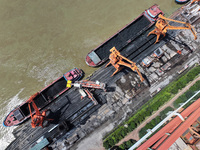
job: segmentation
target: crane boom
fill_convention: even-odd
[[[134,71],[136,70],[136,71],[140,77],[140,79],[143,83],[144,79],[138,68],[139,67],[137,67],[135,62],[133,62],[120,54],[119,50],[118,52],[117,49],[114,47],[110,49],[111,54],[110,55],[109,57],[110,61],[105,67],[106,67],[111,64],[116,68],[116,71],[110,76],[112,76],[122,69],[121,65],[122,66],[124,66],[128,67]],[[128,62],[125,62],[126,61]]]
[[[36,113],[36,114],[40,114],[40,112],[37,107],[35,103],[34,102],[34,98],[40,94],[38,92],[36,93],[29,98],[28,100],[28,104],[31,117],[32,118],[33,117],[30,104],[32,104],[33,107]]]
[[[197,38],[197,36],[195,30],[193,26],[187,22],[184,22],[180,21],[167,18],[160,14],[158,17],[159,17],[159,19],[156,23],[155,25],[155,29],[151,31],[148,35],[149,36],[151,34],[156,34],[157,36],[156,42],[154,43],[157,43],[158,42],[161,35],[163,35],[163,37],[165,36],[168,30],[178,30],[189,29],[192,33],[194,36],[195,41]],[[172,21],[175,22],[186,25],[184,26],[171,26],[168,21]]]
[[[182,21],[175,20],[168,18],[164,17],[163,15],[159,14],[158,17],[162,19],[175,22],[183,24],[188,24],[186,22],[182,22]]]
[[[83,88],[81,87],[85,88],[100,89],[104,90],[105,92],[106,90],[106,84],[104,83],[102,83],[98,81],[88,81],[90,80],[75,81],[73,84],[72,81],[68,80],[67,83],[66,87],[67,86],[69,88],[71,88],[72,84],[74,87]]]
[[[34,97],[35,98],[40,94],[37,92],[28,99],[28,105],[31,117],[32,122],[31,123],[32,128],[36,128],[34,127],[39,126],[44,127],[44,120],[49,121],[54,119],[50,119],[46,118],[46,111],[48,110],[46,110],[41,113],[36,105],[34,101]],[[33,108],[34,108],[35,112],[34,116],[31,109],[31,104]]]

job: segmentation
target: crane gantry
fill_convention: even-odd
[[[197,38],[196,33],[194,27],[190,24],[186,22],[179,21],[167,18],[160,14],[158,17],[159,17],[159,19],[156,23],[155,25],[155,29],[151,31],[148,35],[149,36],[150,34],[154,34],[157,35],[157,38],[155,43],[159,42],[159,39],[161,35],[162,35],[164,38],[168,30],[176,30],[187,29],[191,30],[191,31],[194,36],[195,41]],[[173,26],[169,25],[169,21],[177,22],[178,23],[186,25],[184,26]]]
[[[121,66],[125,66],[128,67],[134,71],[135,71],[135,69],[140,77],[140,79],[143,83],[144,79],[138,68],[139,67],[137,67],[135,62],[133,62],[120,54],[119,50],[118,52],[117,49],[114,47],[110,49],[111,54],[110,55],[109,57],[110,61],[105,67],[106,67],[111,64],[116,68],[116,71],[110,76],[112,76],[118,72],[124,67]]]
[[[38,96],[40,94],[37,92],[28,99],[28,105],[31,117],[31,121],[32,119],[31,124],[32,128],[34,128],[38,126],[41,126],[43,128],[47,126],[49,122],[50,121],[54,119],[51,119],[47,118],[47,111],[49,110],[46,110],[41,113],[36,105],[34,101],[34,98]],[[31,108],[31,104],[34,110],[35,110],[35,113],[34,116]]]

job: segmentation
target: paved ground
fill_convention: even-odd
[[[94,132],[87,138],[86,138],[83,140],[81,142],[76,149],[79,150],[104,150],[105,148],[103,147],[103,143],[102,139],[105,133],[110,131],[114,128],[113,127],[111,123],[106,123]]]
[[[94,132],[84,139],[76,146],[74,148],[78,150],[105,150],[104,146],[103,148],[103,143],[102,139],[105,135],[107,133],[113,129],[113,124],[110,122],[112,121],[109,121],[107,122],[101,126]],[[190,83],[183,89],[172,99],[162,107],[154,114],[150,117],[144,122],[136,129],[134,130],[122,140],[116,145],[119,145],[123,143],[123,142],[128,140],[130,139],[134,139],[139,140],[139,138],[138,133],[141,128],[145,126],[147,122],[148,122],[154,118],[163,110],[167,107],[170,106],[172,106],[173,102],[174,101],[182,94],[186,91],[195,83],[199,80],[200,80],[200,77],[199,77]]]
[[[92,149],[99,150],[104,150],[103,144],[102,143],[102,139],[105,133],[106,133],[112,130],[113,128],[112,124],[108,122],[104,124],[94,132],[88,137],[81,141],[82,142],[78,145],[77,150],[94,150]],[[199,80],[200,80],[200,77],[199,77],[190,83],[183,89],[173,98],[166,104],[154,114],[150,117],[144,122],[136,129],[134,130],[129,134],[122,140],[116,145],[119,145],[123,143],[123,142],[128,140],[131,139],[139,140],[139,137],[138,132],[139,132],[141,128],[143,128],[146,124],[147,123],[154,118],[163,110],[167,107],[172,105],[175,100],[186,91]]]
[[[197,78],[193,81],[190,83],[184,88],[174,97],[167,103],[162,107],[155,113],[146,120],[137,128],[130,133],[123,139],[116,145],[118,145],[122,144],[122,143],[131,139],[135,139],[137,142],[139,139],[139,132],[144,126],[158,115],[159,115],[159,113],[169,106],[173,107],[173,102],[181,95],[185,92],[193,85],[199,80],[200,80],[200,77]]]

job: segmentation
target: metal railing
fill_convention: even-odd
[[[144,136],[131,147],[130,146],[129,150],[132,150],[136,148],[142,143],[153,133],[158,129],[171,118],[175,115],[178,115],[182,121],[184,119],[178,112],[181,108],[189,102],[197,95],[200,93],[200,90],[198,91],[189,99],[184,103],[177,109],[174,111],[163,120],[157,125],[152,129],[150,129],[148,133]]]

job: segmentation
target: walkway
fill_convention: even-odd
[[[163,106],[155,113],[147,119],[135,129],[124,138],[118,143],[115,145],[119,145],[118,146],[122,144],[122,143],[131,139],[135,139],[137,142],[139,139],[139,132],[144,126],[158,115],[159,115],[161,111],[162,111],[169,106],[173,107],[171,106],[173,106],[173,102],[181,95],[184,93],[199,80],[200,80],[200,77],[197,78],[191,82],[184,88],[174,97],[168,102]]]

